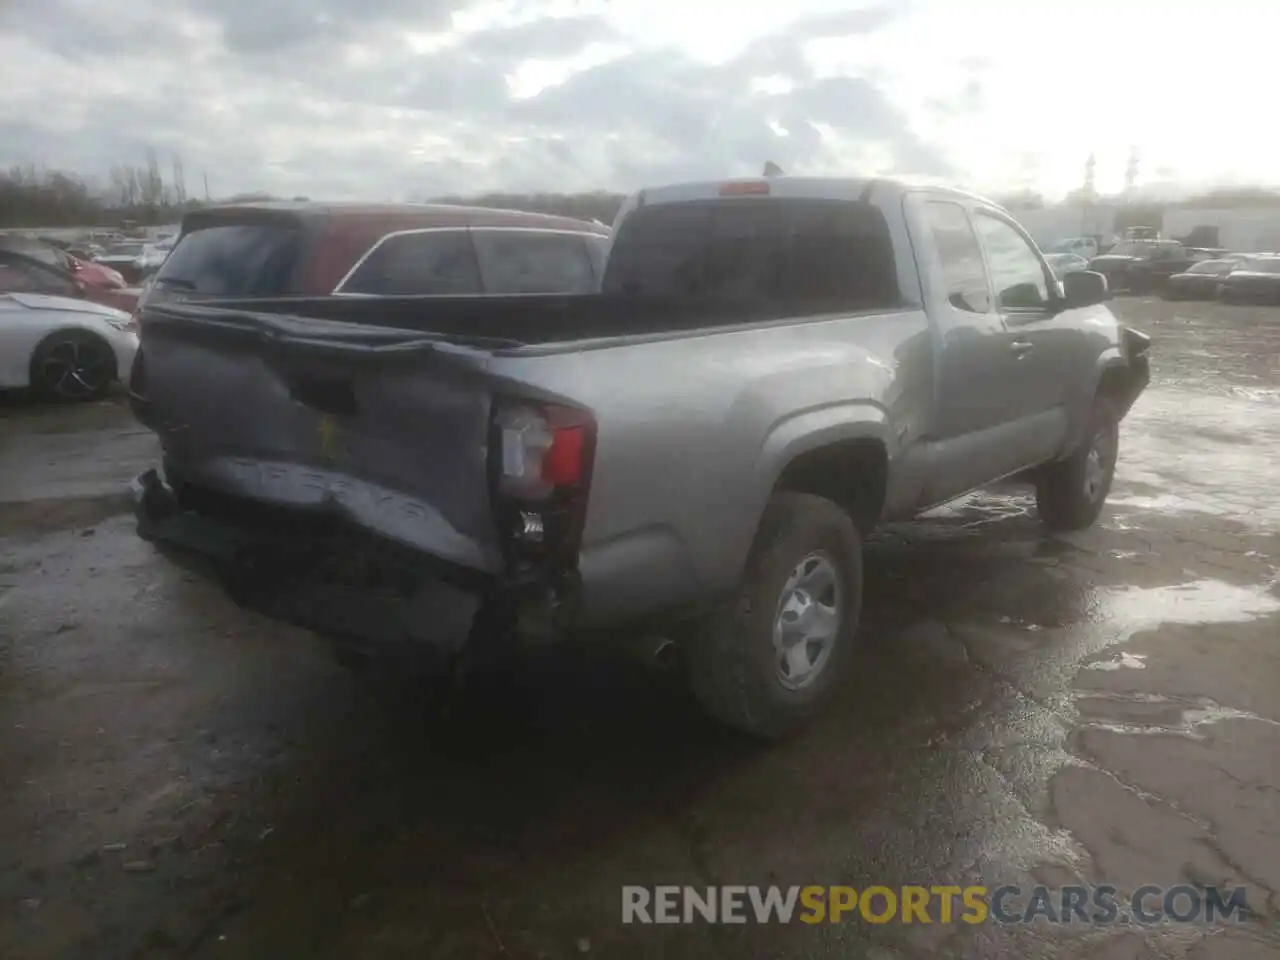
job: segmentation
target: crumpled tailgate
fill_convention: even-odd
[[[308,513],[342,517],[374,533],[468,570],[494,574],[502,568],[490,506],[487,460],[490,399],[482,353],[395,331],[353,331],[348,325],[212,311],[187,306],[149,311],[143,326],[143,360],[131,389],[138,417],[161,436],[168,482]]]

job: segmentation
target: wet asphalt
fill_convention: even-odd
[[[120,483],[151,463],[155,447],[117,402],[59,411],[0,401],[0,958],[229,957],[246,958],[871,957],[1170,958],[1240,960],[1280,956],[1280,508],[1273,482],[1280,459],[1280,310],[1117,299],[1117,312],[1155,337],[1153,385],[1124,424],[1118,480],[1102,522],[1079,535],[1044,536],[1025,491],[986,492],[915,524],[885,529],[868,545],[865,656],[836,707],[800,738],[766,750],[708,725],[667,677],[608,657],[551,650],[530,659],[518,692],[443,719],[411,678],[347,671],[308,633],[275,625],[230,605],[213,585],[159,557],[121,512]],[[622,884],[974,884],[1231,885],[1249,890],[1245,922],[1154,926],[948,925],[625,926],[619,913]]]

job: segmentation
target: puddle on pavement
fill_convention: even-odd
[[[1280,611],[1280,599],[1271,592],[1271,585],[1241,586],[1214,579],[1150,588],[1124,586],[1099,589],[1091,618],[1114,629],[1119,636],[1112,643],[1123,642],[1137,632],[1168,624],[1193,625],[1245,622]]]
[[[1228,388],[1231,394],[1242,399],[1258,403],[1280,403],[1280,389],[1269,387],[1249,387],[1237,385]]]
[[[1125,423],[1116,487],[1108,501],[1110,506],[1162,513],[1195,513],[1232,518],[1252,526],[1280,527],[1280,512],[1270,494],[1272,467],[1280,441],[1280,418],[1276,405],[1280,392],[1270,388],[1234,387],[1227,397],[1174,389],[1148,390]],[[1115,529],[1133,529],[1113,520],[1109,525]]]
[[[1244,587],[1212,579],[1152,588],[1128,586],[1101,590],[1090,617],[1114,630],[1112,645],[1125,643],[1137,633],[1164,625],[1203,625],[1248,622],[1280,611],[1280,598],[1271,592],[1271,584]],[[1092,689],[1076,693],[1074,700],[1081,715],[1080,727],[1132,734],[1175,733],[1202,740],[1199,727],[1227,720],[1245,719],[1274,724],[1278,722],[1203,698],[1191,703],[1156,693],[1119,692]],[[1087,705],[1116,707],[1122,710],[1169,708],[1177,710],[1180,719],[1173,723],[1136,723],[1109,719]],[[1122,651],[1116,656],[1084,663],[1080,669],[1092,671],[1146,670],[1151,654]]]
[[[1201,728],[1226,721],[1244,720],[1279,727],[1280,721],[1202,698],[1190,703],[1160,694],[1148,693],[1109,693],[1098,691],[1077,699],[1078,706],[1091,705],[1083,712],[1086,718],[1078,725],[1082,728],[1131,735],[1179,735],[1197,741],[1207,739]],[[1175,713],[1178,719],[1167,722],[1127,722],[1105,717],[1101,712],[1104,707],[1113,709],[1138,707],[1154,709],[1168,708],[1166,712]]]
[[[1086,664],[1084,669],[1107,671],[1123,669],[1146,669],[1146,655],[1123,652],[1114,660],[1096,661]]]

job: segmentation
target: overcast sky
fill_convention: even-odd
[[[559,3],[415,0],[0,0],[0,164],[35,162],[102,178],[116,162],[142,163],[147,147],[184,160],[188,188],[198,193],[204,171],[216,196],[251,190],[334,198],[409,198],[500,190],[626,190],[650,183],[757,172],[767,158],[796,173],[912,173],[936,175],[991,192],[1029,187],[1058,195],[1080,184],[1085,157],[1095,150],[1099,189],[1118,188],[1131,147],[1140,149],[1144,181],[1277,183],[1270,74],[1280,13],[1261,2],[1170,3],[1157,0],[845,0],[568,0]]]

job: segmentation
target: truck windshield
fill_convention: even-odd
[[[798,311],[804,308],[874,309],[894,307],[900,303],[892,245],[884,219],[874,205],[847,201],[755,197],[642,206],[624,219],[615,236],[603,279],[604,293],[662,297],[754,300],[795,305]]]

